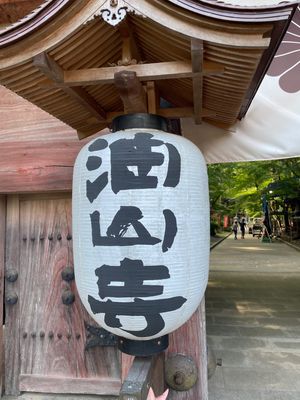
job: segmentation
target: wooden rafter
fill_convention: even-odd
[[[203,71],[198,61],[198,56],[192,53],[192,62],[188,61],[180,61],[112,67],[96,68],[88,69],[84,70],[64,71],[48,54],[42,53],[35,57],[33,63],[50,81],[50,85],[54,85],[59,87],[84,106],[93,115],[99,120],[105,122],[109,122],[113,117],[124,113],[141,112],[157,113],[168,118],[194,117],[198,123],[202,121],[202,116],[215,116],[215,112],[208,110],[202,110],[202,99],[199,98],[199,83],[202,90],[202,75],[199,68]],[[155,80],[178,78],[193,77],[193,86],[196,85],[196,89],[194,89],[194,108],[188,107],[165,109],[158,109],[157,104],[157,98],[155,87]],[[88,84],[100,84],[108,84],[114,83],[121,97],[124,107],[124,111],[108,113],[101,109],[93,97],[88,94],[81,86]],[[212,62],[205,62],[206,74],[219,74],[223,73],[224,69],[222,65]],[[122,60],[126,63],[131,57],[129,38],[129,33],[123,44],[123,51]],[[142,85],[142,81],[147,81],[146,92]],[[75,78],[75,82],[68,80]]]
[[[202,114],[203,92],[203,63],[204,65],[203,56],[203,41],[199,39],[191,39],[191,48],[192,70],[194,75],[192,79],[193,91],[194,115],[194,119],[196,124],[202,124]]]
[[[45,53],[42,53],[33,58],[33,64],[50,80],[50,84],[59,87],[87,109],[95,117],[102,122],[107,122],[112,119],[112,115],[125,113],[140,112],[145,112],[156,113],[171,118],[178,118],[186,116],[194,116],[197,121],[202,120],[202,113],[204,112],[206,116],[214,116],[214,114],[208,110],[202,110],[202,101],[200,104],[197,97],[194,96],[198,102],[195,104],[194,109],[188,107],[178,108],[174,108],[167,110],[157,108],[157,101],[155,89],[155,80],[188,77],[192,77],[194,81],[199,83],[199,71],[196,66],[197,60],[192,54],[192,62],[188,61],[180,61],[146,64],[113,67],[95,68],[83,70],[65,71],[59,66],[55,60]],[[89,84],[94,85],[99,83],[106,84],[114,83],[121,97],[124,107],[124,111],[112,113],[107,113],[101,108],[93,97],[86,92],[81,86]],[[123,45],[122,58],[121,62],[125,64],[130,62],[132,58],[131,45],[132,41],[128,28],[123,28]],[[206,62],[205,74],[219,74],[223,73],[224,69],[222,65],[212,62]],[[141,81],[148,81],[144,91]],[[75,75],[75,82],[71,81]],[[152,82],[150,78],[156,78]]]
[[[71,97],[81,104],[94,116],[100,121],[103,122],[106,120],[106,114],[104,110],[100,107],[93,97],[88,94],[84,89],[79,87],[75,88],[68,87],[64,83],[64,70],[57,64],[55,60],[51,58],[47,53],[41,53],[33,58],[33,65],[37,67],[46,77],[57,84],[61,84],[60,88]]]
[[[196,115],[199,122],[205,118],[222,123],[234,124],[237,118],[243,116],[261,81],[296,8],[296,4],[277,4],[257,11],[257,7],[237,8],[212,2],[193,2],[177,0],[166,1],[162,0],[126,0],[127,17],[114,22],[110,28],[102,11],[110,1],[52,0],[43,3],[42,9],[0,34],[0,82],[4,85],[82,133],[82,137],[95,133],[108,124],[112,115],[124,112],[115,87],[114,77],[116,72],[127,70],[135,72],[138,80],[147,87],[148,111],[156,109],[156,113],[174,118]],[[202,76],[205,81],[203,92],[203,104],[211,110],[204,110],[201,106],[201,99],[194,98],[202,73],[196,68],[195,55],[191,57],[191,38],[203,41],[205,58],[203,62]],[[160,110],[155,103],[155,90],[175,108]],[[36,55],[42,52],[53,54],[53,59],[43,63]],[[114,11],[123,3],[119,1]],[[124,49],[120,55],[120,44]]]
[[[0,0],[0,24],[9,24],[14,23],[22,18],[31,12],[43,2],[43,0]]]

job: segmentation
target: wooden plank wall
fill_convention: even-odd
[[[3,313],[4,281],[4,271],[5,249],[5,225],[6,201],[5,196],[0,196],[0,398],[3,389],[2,380],[3,375],[4,371],[4,357],[3,336]]]
[[[19,280],[20,284],[20,334],[21,338],[20,353],[20,390],[51,393],[81,393],[103,395],[118,395],[121,386],[119,356],[117,350],[112,347],[96,347],[85,350],[88,333],[85,328],[85,323],[95,326],[94,322],[83,307],[76,289],[74,280],[67,282],[62,279],[62,272],[66,266],[73,266],[71,214],[71,194],[46,195],[32,195],[20,196],[20,256],[21,264]],[[67,290],[74,294],[75,298],[74,302],[68,305],[62,304],[62,295]],[[26,310],[35,310],[30,315]]]
[[[19,300],[15,305],[6,305],[6,311],[5,330],[7,333],[5,339],[5,392],[9,395],[18,395],[20,363],[19,358],[20,357],[19,340],[19,320],[20,316],[19,309]],[[11,195],[8,199],[6,222],[7,229],[6,230],[6,273],[15,273],[19,275],[19,242],[19,195]],[[5,296],[11,296],[19,293],[19,278],[14,282],[7,282],[8,286],[5,291]]]
[[[18,193],[60,191],[71,190],[73,166],[77,154],[86,141],[79,141],[76,131],[42,110],[5,88],[0,86],[0,193]]]

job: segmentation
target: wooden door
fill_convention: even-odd
[[[18,280],[6,283],[6,294],[18,297],[17,303],[6,305],[6,374],[5,385],[7,394],[15,394],[20,391],[58,393],[80,393],[106,395],[118,395],[121,383],[119,354],[115,347],[96,347],[85,350],[88,333],[84,324],[96,325],[84,310],[77,293],[74,280],[64,281],[61,274],[65,267],[73,267],[71,217],[71,201],[70,194],[65,195],[45,195],[9,196],[7,202],[6,259],[6,271],[18,272]],[[75,301],[69,305],[62,304],[62,296],[67,290],[75,295]]]

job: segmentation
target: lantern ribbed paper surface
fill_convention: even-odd
[[[75,274],[78,291],[84,306],[100,326],[120,336],[136,340],[146,340],[162,336],[175,330],[189,319],[201,301],[207,284],[209,255],[209,207],[206,165],[198,148],[185,138],[157,130],[144,128],[119,131],[93,140],[81,150],[75,163],[73,183],[73,229]]]

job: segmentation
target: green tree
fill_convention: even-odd
[[[244,211],[251,216],[256,216],[262,212],[262,202],[261,200],[263,193],[268,195],[276,190],[280,196],[291,197],[299,196],[300,178],[300,158],[292,158],[291,159],[251,162],[230,163],[222,164],[213,164],[208,166],[209,183],[211,208],[216,212],[222,215],[227,214],[234,215],[240,211]]]

